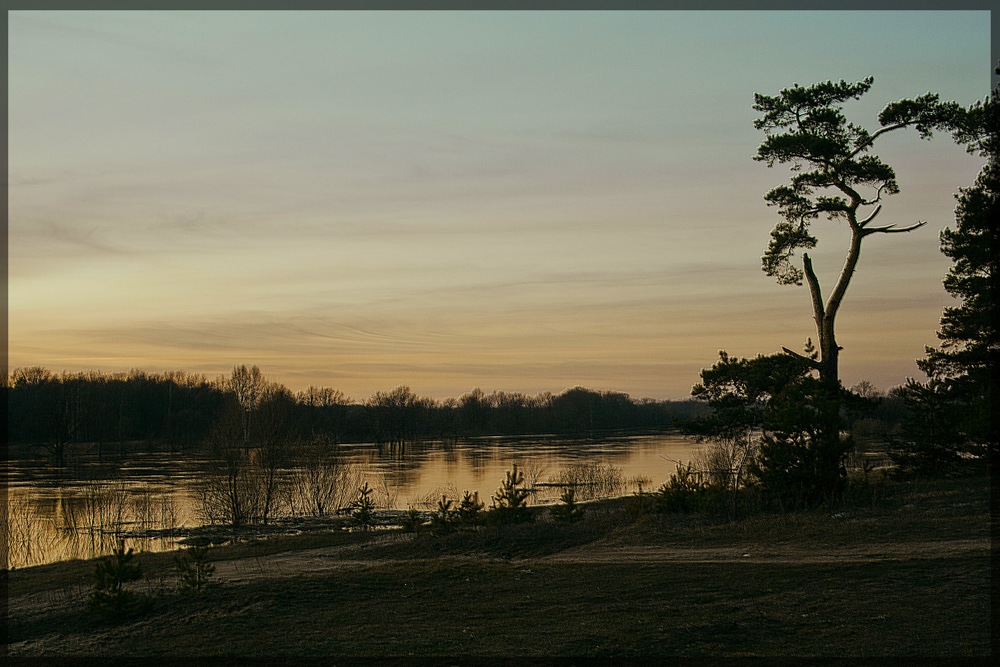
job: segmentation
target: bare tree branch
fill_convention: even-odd
[[[863,229],[863,234],[865,236],[876,233],[904,233],[912,231],[921,227],[927,224],[925,220],[905,227],[896,227],[896,225],[891,225],[880,227],[867,228]]]
[[[858,222],[858,226],[863,229],[869,223],[881,212],[882,206],[880,205],[875,208],[875,209],[868,217],[863,220]]]
[[[883,183],[878,186],[876,191],[876,195],[872,200],[867,200],[860,202],[864,205],[873,205],[881,201],[882,193],[887,184]],[[871,217],[874,217],[874,213]]]

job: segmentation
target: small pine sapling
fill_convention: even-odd
[[[209,580],[214,574],[215,566],[209,562],[209,548],[205,546],[191,546],[183,554],[175,557],[174,561],[179,577],[178,588],[182,594],[197,595],[209,588],[218,584]]]
[[[455,512],[452,508],[453,501],[445,495],[442,495],[436,510],[431,519],[432,532],[437,535],[446,534],[452,532],[455,527]]]
[[[115,618],[122,617],[135,600],[136,594],[124,588],[126,583],[139,580],[142,576],[141,564],[136,561],[132,548],[125,549],[124,540],[119,540],[118,544],[111,555],[99,560],[95,569],[95,585],[89,601],[91,609]]]
[[[464,493],[457,509],[458,518],[461,523],[467,525],[477,524],[480,519],[480,513],[484,508],[484,503],[480,502],[478,491],[471,494],[467,489]]]
[[[525,477],[514,464],[511,471],[506,471],[505,479],[497,491],[496,495],[492,496],[493,503],[492,512],[496,521],[502,524],[526,522],[531,520],[532,516],[527,504],[529,492],[521,487]]]
[[[375,503],[371,495],[373,492],[366,481],[359,489],[358,496],[352,504],[352,518],[355,526],[365,531],[373,529],[375,524]]]
[[[575,500],[575,487],[570,486],[565,489],[560,498],[562,504],[554,506],[551,511],[553,517],[556,521],[569,523],[578,521],[582,519],[584,508]]]
[[[419,532],[424,525],[422,517],[420,513],[416,508],[411,506],[402,520],[402,527],[407,532]]]

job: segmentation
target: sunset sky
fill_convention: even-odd
[[[871,93],[848,108],[849,118],[874,130],[876,113],[888,102],[932,91],[966,105],[984,98],[990,87],[990,15],[987,11],[889,12],[15,12],[8,13],[9,205],[9,367],[39,365],[58,370],[181,370],[215,376],[246,362],[295,391],[312,384],[336,387],[357,401],[404,383],[423,396],[456,397],[472,389],[555,393],[576,385],[657,398],[683,398],[721,349],[740,357],[800,347],[814,333],[807,289],[777,285],[759,267],[777,213],[762,198],[790,172],[751,160],[764,135],[754,129],[753,92],[772,94],[795,83],[876,77]],[[885,389],[921,375],[914,362],[935,339],[942,308],[952,301],[940,285],[950,261],[939,252],[938,233],[954,223],[955,193],[973,182],[982,162],[941,134],[929,142],[897,131],[875,151],[896,170],[902,193],[887,200],[882,223],[929,222],[913,234],[870,237],[838,322],[843,381],[849,386],[865,378]],[[827,290],[840,267],[847,235],[822,219],[814,261]]]

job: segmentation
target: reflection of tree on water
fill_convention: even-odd
[[[48,522],[43,513],[38,511],[37,503],[32,502],[30,498],[10,498],[6,512],[2,514],[2,533],[0,537],[6,546],[6,557],[3,565],[8,568],[22,566],[44,561],[49,558],[57,535],[47,524]]]
[[[445,461],[450,464],[456,464],[460,459],[462,452],[458,446],[457,440],[442,441],[437,449],[442,454]]]
[[[380,462],[392,462],[401,466],[412,463],[429,454],[438,454],[456,450],[456,444],[451,441],[427,440],[412,440],[403,444],[397,443],[393,444],[387,441],[376,442],[367,446],[372,460]]]
[[[108,554],[122,537],[129,536],[139,550],[163,549],[166,544],[164,539],[147,536],[143,532],[166,529],[168,533],[177,526],[177,510],[170,495],[113,478],[105,480],[90,480],[81,485],[55,487],[52,495],[37,497],[27,494],[19,494],[10,498],[3,537],[8,549],[8,566],[21,567],[63,559],[90,558]]]
[[[486,469],[487,465],[490,461],[490,458],[486,452],[476,448],[470,448],[463,450],[463,458],[465,459],[472,470],[478,473]]]
[[[694,451],[703,447],[676,435],[618,436],[604,441],[552,437],[474,438],[446,444],[426,440],[407,449],[407,456],[380,455],[376,445],[337,445],[315,442],[312,451],[327,454],[336,450],[336,463],[307,463],[307,443],[291,443],[287,460],[279,471],[274,520],[331,515],[356,497],[358,487],[365,479],[375,491],[380,507],[403,510],[428,496],[436,503],[443,494],[458,501],[465,489],[487,499],[514,461],[533,483],[532,504],[556,503],[563,488],[545,484],[568,483],[561,473],[572,466],[591,464],[621,469],[627,494],[637,489],[633,479],[638,473],[654,478],[643,485],[647,490],[663,482],[675,466],[664,458],[691,460]],[[10,493],[12,508],[8,530],[14,536],[11,561],[20,567],[29,562],[40,563],[72,557],[86,558],[109,553],[117,534],[132,539],[137,550],[161,550],[173,546],[182,531],[170,534],[169,529],[211,523],[198,514],[197,490],[204,481],[205,456],[159,452],[132,452],[128,464],[100,463],[94,450],[91,455],[79,455],[78,465],[57,470],[32,459],[13,460]],[[337,466],[355,473],[332,483],[334,498],[322,497],[323,476],[332,474]],[[585,499],[582,484],[575,498]]]

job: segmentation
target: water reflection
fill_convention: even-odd
[[[74,558],[90,558],[109,553],[120,537],[126,536],[137,551],[160,551],[175,548],[182,530],[209,523],[202,493],[209,461],[204,455],[188,452],[134,452],[125,460],[108,461],[100,452],[74,452],[67,466],[56,467],[39,458],[12,456],[6,463],[9,510],[2,526],[10,565],[18,567]],[[382,509],[433,508],[442,495],[458,500],[464,491],[477,492],[487,506],[508,469],[515,463],[523,473],[534,505],[557,501],[564,485],[575,480],[579,498],[626,494],[660,485],[675,469],[677,460],[689,461],[701,446],[676,434],[624,435],[594,439],[547,437],[489,437],[408,445],[405,450],[369,445],[342,445],[341,459],[352,473],[341,478],[341,486],[368,481]],[[316,504],[306,497],[303,484],[311,480],[301,466],[282,471],[282,500],[276,516],[316,514]],[[334,506],[346,506],[354,495],[348,489],[323,498]]]

